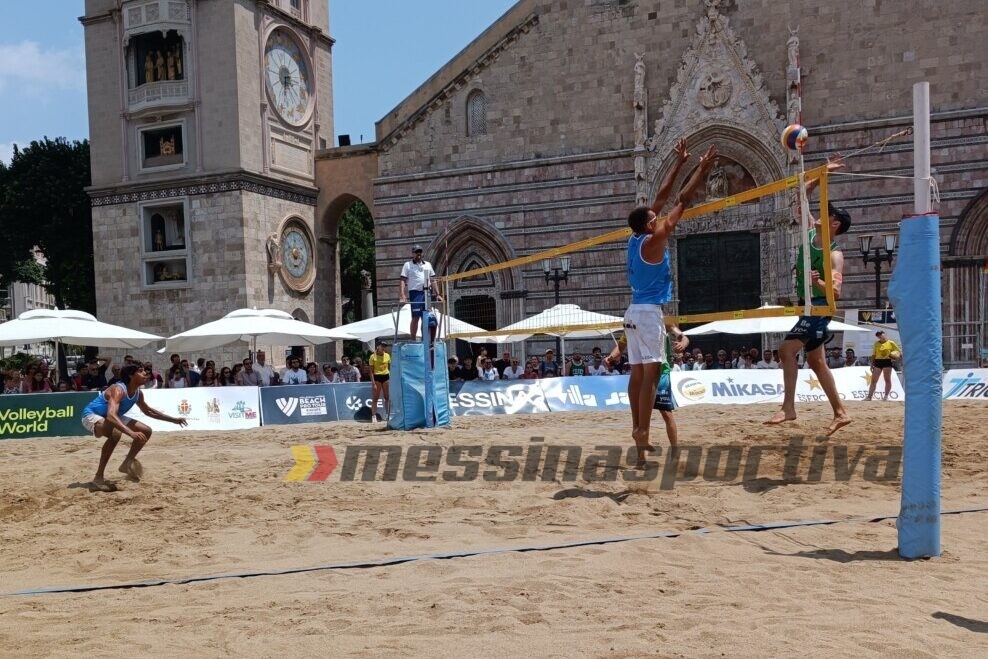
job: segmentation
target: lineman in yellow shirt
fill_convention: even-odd
[[[883,376],[885,384],[885,400],[888,400],[891,390],[891,375],[894,359],[901,359],[901,349],[894,341],[887,339],[884,331],[880,330],[876,332],[877,339],[874,345],[871,358],[872,376],[868,394],[865,400],[872,400],[878,380],[879,373]]]
[[[383,396],[385,412],[385,420],[389,418],[390,405],[389,384],[391,356],[385,351],[386,343],[381,342],[376,345],[375,352],[367,359],[372,372],[373,379],[372,384],[373,389],[371,411],[371,420],[377,420],[377,400]]]

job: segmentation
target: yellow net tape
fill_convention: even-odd
[[[607,233],[526,256],[488,266],[473,269],[437,278],[437,280],[449,282],[473,277],[506,269],[535,263],[558,256],[582,250],[602,244],[626,238],[631,234],[631,229],[625,227]],[[799,184],[799,175],[793,175],[737,194],[729,197],[713,200],[688,209],[683,213],[681,221],[709,214],[774,193],[795,187]],[[820,178],[826,175],[827,169],[826,164],[805,172],[806,181]]]
[[[690,325],[717,321],[777,317],[796,317],[807,314],[814,316],[833,316],[837,311],[831,271],[831,259],[825,257],[823,261],[827,306],[801,307],[788,306],[669,316],[665,320],[667,325]],[[448,288],[450,282],[535,263],[558,256],[580,251],[594,246],[627,238],[631,233],[630,228],[622,228],[610,232],[519,258],[438,278]],[[682,214],[681,222],[705,215],[799,186],[801,177],[797,174],[724,198],[712,200],[688,209]],[[584,331],[616,332],[623,330],[623,321],[617,320],[612,322],[532,328],[475,332],[449,333],[447,338],[464,339],[484,337],[543,334],[563,336]],[[821,213],[826,217],[828,200],[827,187],[827,164],[805,171],[803,181],[819,179]],[[821,225],[821,240],[828,255],[831,240],[829,222],[823,221]]]

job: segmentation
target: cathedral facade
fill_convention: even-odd
[[[315,164],[321,201],[316,213],[328,234],[348,201],[360,197],[372,210],[377,231],[379,306],[398,301],[398,272],[413,243],[421,243],[440,274],[460,272],[594,236],[625,225],[629,210],[648,199],[670,166],[669,152],[677,139],[688,138],[693,158],[682,171],[685,178],[707,145],[716,143],[723,157],[706,182],[708,196],[719,197],[794,174],[794,161],[778,142],[782,127],[797,120],[811,129],[805,166],[821,165],[829,154],[851,152],[911,126],[913,82],[931,81],[933,165],[941,202],[945,335],[949,361],[970,362],[984,338],[984,262],[988,253],[987,44],[978,34],[984,6],[976,0],[919,3],[921,12],[883,1],[825,3],[742,0],[522,0],[376,124],[376,143],[321,151]],[[797,238],[791,202],[777,197],[680,224],[671,248],[676,284],[672,311],[681,313],[739,309],[793,301],[791,253]],[[853,230],[841,239],[846,261],[843,308],[875,309],[875,272],[861,260],[860,237],[868,234],[877,245],[914,206],[911,180],[835,176],[828,194],[853,215]],[[449,311],[475,324],[503,326],[554,304],[554,291],[538,263],[451,283]],[[561,301],[620,316],[628,300],[622,241],[574,253]],[[905,137],[848,161],[848,172],[912,176],[912,138]],[[881,274],[879,307],[884,305],[888,263]]]

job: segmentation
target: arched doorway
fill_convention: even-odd
[[[523,313],[522,300],[514,289],[517,275],[512,268],[452,281],[445,288],[448,312],[458,319],[486,330],[493,330],[521,319]],[[429,250],[438,275],[442,276],[465,272],[510,260],[515,257],[506,240],[496,228],[478,218],[462,217],[453,221],[435,240]],[[458,357],[472,356],[480,346],[458,340],[455,350]],[[496,344],[486,346],[489,354],[495,355]]]
[[[988,261],[988,189],[984,189],[962,212],[951,234],[948,255],[943,260],[942,283],[942,303],[944,363],[946,367],[967,367],[979,365],[988,357],[988,275],[985,271],[985,266]]]
[[[376,314],[376,267],[374,222],[371,208],[363,199],[348,193],[339,196],[328,205],[319,224],[319,246],[317,284],[319,293],[314,300],[316,323],[329,328],[371,317]],[[332,343],[316,349],[321,362],[336,358],[337,346]]]

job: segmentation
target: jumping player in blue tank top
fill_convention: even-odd
[[[653,405],[662,365],[665,360],[665,328],[661,305],[672,298],[672,280],[667,243],[679,220],[701,183],[716,161],[717,151],[712,145],[700,160],[695,170],[681,191],[668,215],[663,218],[658,217],[671,192],[675,180],[689,156],[686,140],[680,140],[675,147],[675,162],[660,187],[651,207],[638,207],[630,213],[628,223],[633,233],[628,242],[627,271],[632,300],[623,319],[631,372],[628,391],[633,423],[633,437],[637,451],[637,467],[644,468],[646,452],[654,449],[648,441]]]
[[[106,438],[102,448],[97,472],[92,484],[98,489],[104,491],[114,491],[115,485],[105,479],[104,471],[120,438],[125,434],[132,438],[131,448],[119,469],[130,480],[139,481],[142,475],[142,467],[136,457],[152,435],[152,430],[145,424],[125,415],[135,404],[147,417],[173,423],[179,426],[187,426],[187,421],[183,418],[171,417],[147,405],[143,398],[142,387],[148,376],[140,364],[129,364],[121,369],[119,381],[102,392],[83,410],[82,425],[96,437]]]

